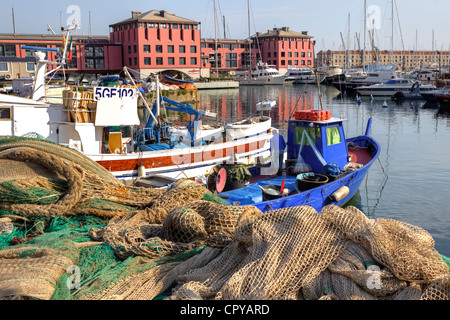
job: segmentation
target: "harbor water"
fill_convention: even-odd
[[[375,219],[379,218],[399,220],[427,230],[433,237],[436,243],[436,249],[445,256],[450,256],[450,213],[448,202],[450,187],[450,112],[436,104],[427,103],[423,100],[407,101],[398,103],[388,98],[376,98],[372,100],[364,96],[360,105],[351,97],[342,97],[339,91],[330,86],[321,86],[320,90],[323,109],[332,111],[333,117],[341,117],[348,120],[345,123],[346,137],[353,137],[364,134],[369,118],[373,118],[370,134],[381,144],[382,152],[378,160],[371,168],[357,195],[352,199],[350,205],[356,206],[370,218]],[[199,90],[200,109],[218,113],[218,122],[223,123],[258,115],[256,104],[263,100],[274,100],[278,103],[272,110],[264,112],[271,115],[274,127],[278,127],[285,136],[287,128],[286,120],[294,117],[294,111],[305,109],[320,109],[319,91],[317,87],[312,85],[286,85],[282,86],[243,86],[235,89],[213,90]],[[389,104],[383,107],[385,101]]]

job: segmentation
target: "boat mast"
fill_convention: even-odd
[[[252,69],[252,44],[251,35],[250,18],[250,0],[248,0],[248,26],[249,44],[249,77],[251,77]]]
[[[392,0],[391,14],[392,16],[391,33],[391,50],[390,57],[391,63],[392,65],[394,61],[393,60],[394,41],[394,0]]]
[[[215,39],[215,60],[216,72],[216,76],[219,77],[218,70],[218,56],[217,51],[218,47],[217,38],[217,21],[216,4],[216,0],[214,0],[214,21]]]
[[[363,46],[363,52],[362,63],[363,71],[365,71],[366,61],[366,35],[367,17],[367,0],[364,0],[364,28],[363,37],[364,41]]]

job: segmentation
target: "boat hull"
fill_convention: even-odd
[[[91,160],[95,161],[121,180],[134,179],[140,176],[147,176],[155,174],[163,175],[174,179],[185,178],[194,178],[198,176],[207,175],[213,167],[224,162],[231,162],[235,153],[238,157],[240,162],[250,165],[256,163],[258,157],[265,158],[270,157],[270,139],[273,137],[271,133],[260,134],[252,137],[240,139],[224,143],[215,143],[187,148],[178,148],[156,151],[146,151],[138,153],[126,154],[115,154],[87,155]]]
[[[256,85],[254,86],[265,85],[284,85],[285,81],[285,77],[284,76],[280,76],[278,77],[274,77],[259,79],[248,79],[238,80],[240,85],[247,86]]]
[[[296,177],[290,176],[283,176],[259,181],[249,185],[242,189],[222,193],[221,195],[227,197],[229,202],[235,205],[238,201],[240,205],[251,205],[255,206],[263,212],[290,207],[301,206],[308,206],[312,207],[319,212],[326,206],[332,204],[341,206],[348,202],[358,191],[370,168],[380,154],[380,146],[376,141],[367,136],[364,136],[346,140],[347,142],[356,143],[361,146],[370,146],[373,148],[372,157],[364,166],[340,178],[320,186],[313,189],[290,195],[286,197],[267,201],[262,201],[262,192],[259,186],[270,185],[280,185],[282,180],[285,180],[285,187],[291,191],[295,190],[295,183]],[[337,201],[333,201],[330,196],[344,186],[348,187],[349,191],[347,195]]]

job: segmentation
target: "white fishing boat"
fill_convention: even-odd
[[[231,124],[224,126],[202,126],[202,122],[210,113],[159,96],[159,90],[153,109],[149,106],[139,90],[132,86],[122,86],[72,87],[62,88],[63,93],[59,97],[64,103],[56,103],[54,97],[46,96],[46,85],[44,79],[47,67],[44,52],[38,51],[34,53],[38,62],[38,69],[33,87],[32,99],[0,94],[0,135],[21,137],[33,135],[79,151],[108,170],[119,179],[128,180],[155,175],[160,175],[176,179],[185,177],[192,178],[206,175],[214,166],[230,161],[236,156],[245,164],[263,163],[262,159],[270,159],[270,140],[273,136],[270,117],[264,117],[250,123]],[[187,114],[189,120],[186,128],[172,127],[161,118],[160,111],[161,107]],[[148,118],[146,122],[140,120],[138,110],[138,98],[142,98]],[[133,80],[125,67],[124,70],[134,85]]]

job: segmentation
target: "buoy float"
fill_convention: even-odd
[[[142,177],[145,176],[145,166],[141,163],[138,169],[138,177]]]
[[[348,187],[347,186],[343,186],[330,195],[330,198],[332,202],[338,202],[342,200],[348,195],[350,191]]]

